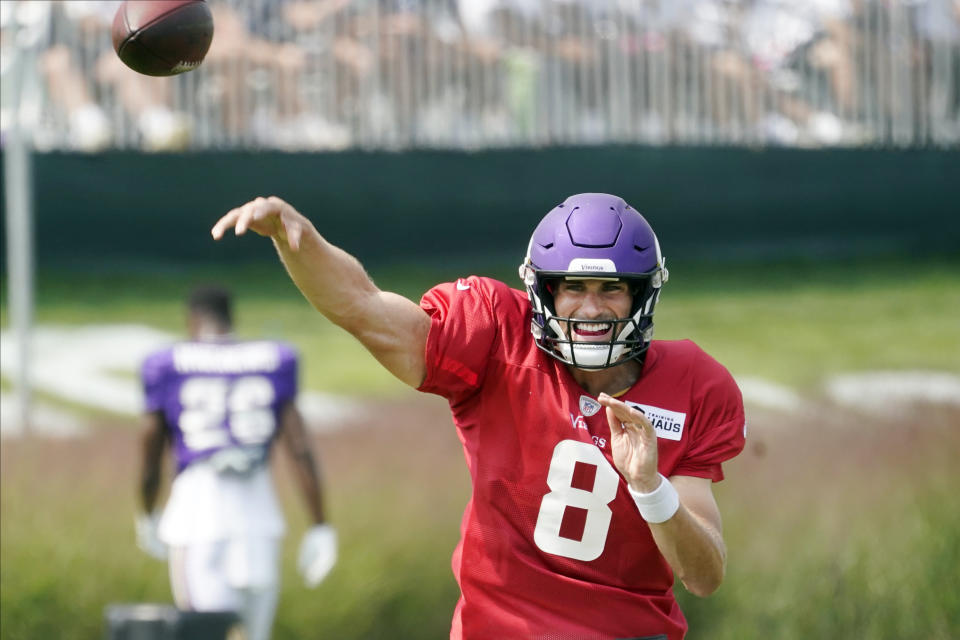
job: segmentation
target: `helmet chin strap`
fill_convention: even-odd
[[[561,342],[557,347],[567,362],[574,366],[583,365],[584,370],[596,370],[597,367],[601,367],[609,362],[611,366],[617,362],[624,352],[624,346],[620,344],[611,345],[607,343],[575,343]]]
[[[598,343],[578,342],[570,340],[562,329],[559,320],[548,311],[548,324],[561,339],[556,345],[564,362],[580,368],[585,367],[589,370],[594,370],[605,365],[612,366],[623,356],[626,347],[622,343],[633,330],[633,325],[628,322],[613,342],[602,342]],[[639,310],[633,315],[634,322],[638,322],[643,310]]]

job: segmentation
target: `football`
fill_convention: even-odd
[[[128,67],[142,74],[153,76],[171,76],[197,68],[204,58],[211,44],[214,28],[211,11],[204,0],[125,0],[118,9],[112,25],[112,38],[115,51],[119,57]]]

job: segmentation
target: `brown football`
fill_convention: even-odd
[[[142,74],[153,76],[170,76],[189,71],[200,65],[210,46],[214,29],[211,11],[204,0],[125,0],[118,9],[112,25],[112,41],[118,56],[128,67]]]

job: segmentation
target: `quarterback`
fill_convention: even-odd
[[[211,230],[217,240],[231,227],[238,235],[250,230],[272,239],[293,281],[320,312],[352,334],[392,373],[414,388],[447,398],[473,480],[452,564],[461,592],[451,625],[451,638],[682,639],[688,627],[673,595],[674,574],[694,594],[705,597],[716,590],[725,575],[725,554],[720,515],[710,484],[723,478],[722,464],[745,446],[742,396],[728,371],[691,341],[652,341],[654,309],[668,274],[656,235],[645,219],[616,195],[579,193],[556,206],[536,226],[520,269],[523,292],[488,278],[472,276],[436,286],[419,303],[377,288],[355,258],[327,242],[306,217],[278,197],[259,198],[227,213]]]

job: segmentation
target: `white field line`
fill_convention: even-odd
[[[833,376],[824,383],[828,397],[837,404],[863,411],[878,413],[906,408],[915,403],[933,404],[960,407],[960,376],[947,373],[931,371],[878,371]]]
[[[143,408],[143,392],[139,380],[139,369],[144,358],[152,351],[176,340],[177,336],[140,325],[96,325],[69,327],[45,326],[33,328],[31,347],[31,378],[34,389],[77,404],[131,416],[137,415]],[[303,390],[299,395],[297,403],[312,430],[335,431],[344,420],[361,414],[360,404],[335,395]],[[31,425],[39,432],[71,432],[62,425],[65,412],[39,403],[32,408]],[[12,343],[13,332],[3,331],[0,335],[0,372],[11,381],[17,369],[17,355]],[[0,429],[5,434],[15,434],[21,431],[13,399],[3,396],[3,411],[0,415]]]
[[[741,390],[745,404],[778,411],[791,412],[798,410],[803,406],[803,398],[791,388],[761,378],[751,377],[737,377],[737,382]]]
[[[31,429],[38,434],[51,437],[75,437],[85,434],[89,428],[86,423],[71,412],[52,407],[42,403],[33,403],[31,410]],[[20,423],[19,400],[15,394],[0,393],[0,438],[15,437],[23,435],[23,427]]]

